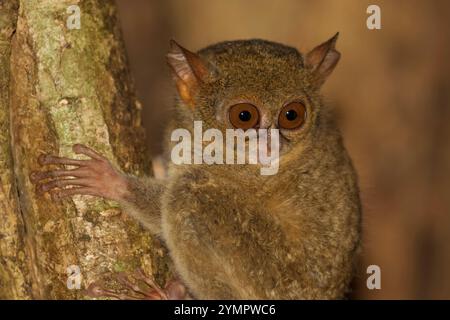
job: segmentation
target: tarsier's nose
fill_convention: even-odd
[[[270,130],[271,129],[276,129],[276,125],[274,120],[272,119],[271,115],[263,115],[261,119],[258,126],[258,129]]]
[[[260,127],[265,131],[263,135],[259,134],[259,138],[261,143],[262,143],[266,146],[268,154],[269,153],[270,154],[273,147],[278,148],[280,147],[279,134],[278,129],[274,122],[269,125],[265,128]]]

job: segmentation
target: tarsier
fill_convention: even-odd
[[[193,53],[172,41],[167,58],[173,73],[178,94],[168,132],[176,128],[192,129],[194,120],[202,121],[204,128],[216,128],[223,131],[228,128],[277,128],[280,134],[279,172],[274,175],[260,175],[259,164],[227,165],[175,165],[169,161],[167,179],[141,178],[125,175],[111,165],[106,158],[84,145],[74,145],[74,153],[88,155],[88,161],[41,154],[40,165],[62,165],[61,169],[35,172],[30,176],[40,192],[50,192],[56,199],[76,195],[93,195],[118,201],[128,213],[164,242],[174,263],[179,280],[191,297],[198,299],[332,299],[345,297],[352,277],[355,255],[359,248],[361,209],[356,175],[329,107],[323,103],[319,93],[321,86],[337,64],[341,54],[335,49],[337,35],[305,54],[299,53],[296,49],[273,42],[258,40],[222,42]],[[181,290],[170,286],[157,291],[168,298],[182,298]]]

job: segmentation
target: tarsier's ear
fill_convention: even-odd
[[[180,97],[185,103],[192,107],[193,107],[193,97],[196,91],[201,84],[201,83],[205,81],[209,74],[209,71],[206,65],[197,54],[193,53],[179,45],[178,43],[171,39],[169,52],[167,55],[167,61],[173,72]]]
[[[316,47],[307,54],[305,58],[305,63],[308,68],[312,71],[313,75],[314,86],[319,87],[324,83],[326,79],[331,73],[337,64],[340,58],[340,54],[335,48],[336,43],[339,33],[336,33],[332,38],[327,41]]]

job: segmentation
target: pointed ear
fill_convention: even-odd
[[[332,38],[327,41],[316,47],[307,54],[305,58],[305,63],[308,68],[312,71],[314,84],[317,88],[320,87],[331,73],[337,64],[340,58],[340,54],[335,48],[336,43],[339,33],[336,33]]]
[[[209,71],[206,65],[197,54],[193,53],[179,45],[178,43],[171,39],[169,52],[167,55],[167,61],[173,72],[180,97],[185,103],[192,107],[193,107],[193,97],[196,91],[201,84],[201,83],[205,81],[209,74]]]

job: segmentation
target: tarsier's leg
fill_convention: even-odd
[[[49,192],[55,200],[75,195],[93,195],[117,201],[125,208],[127,212],[144,225],[148,229],[155,234],[160,234],[161,230],[160,211],[160,198],[166,182],[152,178],[139,178],[128,176],[116,170],[106,158],[90,148],[79,144],[73,146],[74,153],[87,155],[89,160],[80,160],[50,155],[41,155],[38,160],[41,165],[75,166],[75,169],[56,169],[45,171],[33,172],[30,176],[31,181],[36,184],[38,193]]]
[[[119,292],[103,288],[101,284],[95,283],[91,284],[86,291],[86,295],[94,298],[109,297],[121,300],[183,300],[190,299],[185,287],[179,279],[173,279],[168,281],[165,287],[161,288],[155,283],[153,279],[145,275],[142,270],[138,270],[130,277],[124,273],[120,273],[117,275],[117,279],[123,286],[127,293]],[[140,286],[139,282],[145,284],[145,287]]]

